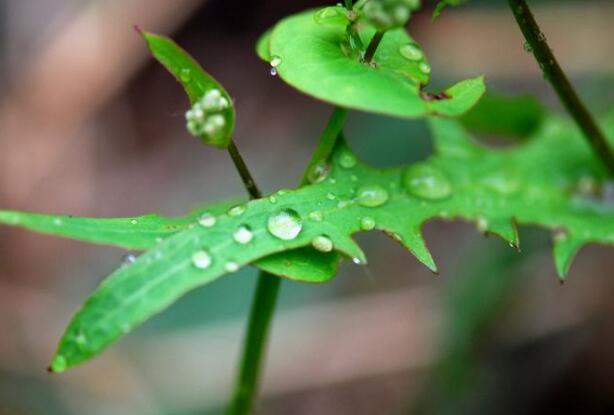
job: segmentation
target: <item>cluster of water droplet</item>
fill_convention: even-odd
[[[186,112],[187,128],[190,133],[197,137],[205,137],[211,141],[217,141],[223,136],[226,125],[226,118],[223,112],[229,108],[230,104],[228,100],[219,89],[211,89]]]

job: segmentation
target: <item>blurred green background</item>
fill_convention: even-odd
[[[611,249],[592,245],[581,252],[564,287],[556,280],[548,233],[532,228],[521,228],[522,252],[518,254],[496,238],[484,238],[468,224],[436,221],[426,226],[426,238],[440,266],[441,276],[435,277],[402,248],[382,234],[359,236],[371,262],[367,268],[345,263],[334,282],[324,285],[283,284],[258,414],[611,414],[614,410],[614,325],[611,320],[614,260]],[[133,30],[133,25],[173,36],[225,85],[235,99],[238,113],[236,140],[261,187],[267,191],[296,184],[332,108],[301,95],[276,79],[252,51],[257,36],[281,17],[306,8],[328,4],[321,1],[123,0],[2,0],[0,7],[0,208],[94,216],[128,216],[154,211],[173,216],[196,204],[244,193],[226,153],[203,146],[185,132],[183,114],[189,106],[178,84],[147,56],[146,46]],[[246,315],[255,281],[255,270],[247,269],[193,292],[93,361],[63,375],[48,375],[44,369],[71,314],[98,282],[119,264],[126,252],[0,228],[0,415],[79,414],[184,415],[221,413],[229,395]],[[529,53],[504,1],[474,1],[466,7],[447,10],[435,25],[431,21],[432,0],[412,22],[409,30],[429,54],[436,86],[484,73],[490,90],[511,94],[535,93],[553,112],[561,108]],[[614,97],[614,3],[610,0],[529,1],[553,49],[595,114],[611,109]],[[352,113],[345,133],[360,157],[378,166],[396,165],[426,158],[432,149],[426,123]],[[510,139],[487,141],[511,146]]]

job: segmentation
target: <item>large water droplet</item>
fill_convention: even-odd
[[[199,269],[206,269],[210,266],[212,262],[212,258],[208,252],[204,250],[202,250],[195,252],[192,256],[192,262],[195,267]]]
[[[229,216],[234,217],[242,215],[245,211],[246,210],[245,206],[241,205],[237,205],[229,209],[228,214]]]
[[[361,206],[370,207],[377,207],[382,205],[386,203],[389,198],[389,194],[387,190],[383,187],[379,185],[366,185],[358,188],[356,197],[358,202]]]
[[[339,162],[340,166],[347,169],[352,168],[357,165],[357,160],[355,155],[349,152],[345,151],[344,150],[339,157]]]
[[[238,243],[242,244],[246,244],[250,242],[253,238],[253,233],[250,227],[246,225],[240,225],[235,231],[233,235],[234,240]]]
[[[200,225],[207,228],[210,227],[214,226],[216,222],[216,217],[210,213],[206,212],[199,217],[198,221]]]
[[[407,43],[409,44],[404,45],[399,48],[399,53],[404,57],[409,60],[414,61],[418,61],[422,59],[424,55],[422,51],[416,44],[412,43]]]
[[[317,250],[321,252],[330,252],[333,250],[334,246],[332,241],[329,237],[322,235],[315,237],[312,241],[312,246]]]
[[[302,222],[298,213],[291,209],[286,209],[272,216],[268,219],[267,228],[272,235],[283,240],[293,240],[298,236],[302,229]]]
[[[360,225],[362,230],[367,231],[374,229],[376,225],[376,223],[374,219],[370,217],[362,217]]]
[[[403,183],[407,191],[414,196],[424,199],[431,200],[439,200],[450,196],[452,192],[452,188],[451,184],[444,173],[440,170],[432,166],[425,164],[415,164],[406,169],[403,175]]]

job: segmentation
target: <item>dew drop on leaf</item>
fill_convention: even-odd
[[[399,53],[404,57],[409,60],[414,61],[418,61],[422,59],[424,55],[422,51],[416,44],[412,43],[407,43],[409,44],[404,45],[399,48]]]
[[[199,269],[206,269],[210,266],[212,262],[212,258],[208,252],[204,250],[202,250],[195,252],[192,256],[192,262],[195,267]]]
[[[66,357],[62,355],[56,355],[53,360],[51,365],[51,369],[55,372],[62,372],[66,370],[68,366],[68,363]]]
[[[362,230],[367,231],[374,229],[376,224],[374,219],[370,217],[363,217],[361,220],[360,225]]]
[[[321,252],[330,252],[333,250],[334,246],[332,241],[329,237],[322,235],[315,237],[312,241],[312,246],[317,250]]]
[[[319,10],[314,14],[314,19],[316,23],[325,25],[328,24],[334,24],[340,21],[345,20],[337,8],[333,7],[326,7]]]
[[[293,240],[299,235],[302,229],[302,222],[298,213],[290,208],[279,212],[268,219],[267,226],[268,231],[274,236],[283,240]]]
[[[206,212],[199,217],[198,222],[201,226],[206,227],[206,228],[214,226],[216,222],[216,217],[210,213]]]
[[[529,53],[533,52],[532,46],[527,42],[525,42],[523,46],[525,51]]]
[[[277,198],[273,195],[272,195],[268,197],[269,202],[272,204],[276,204],[277,202]]]
[[[313,211],[308,214],[309,219],[314,220],[312,221],[320,222],[323,220],[323,216],[322,212],[318,211]]]
[[[129,253],[122,257],[122,265],[129,265],[135,262],[137,258],[135,254]]]
[[[331,201],[336,199],[336,195],[334,193],[330,192],[328,194],[327,192],[326,198]]]
[[[357,165],[357,160],[354,154],[350,153],[351,152],[343,151],[339,157],[339,162],[340,166],[347,169],[352,168]]]
[[[241,205],[237,205],[229,209],[228,214],[229,216],[234,217],[242,215],[245,211],[246,210],[245,206]]]
[[[183,68],[180,72],[180,80],[185,83],[185,82],[189,82],[191,78],[191,73],[190,69],[186,68]]]
[[[240,268],[239,264],[233,261],[230,261],[225,264],[225,270],[228,272],[232,273],[238,271],[239,267]]]
[[[421,63],[419,66],[420,71],[425,74],[430,74],[431,72],[431,68],[429,64],[425,63]]]
[[[238,243],[243,244],[247,244],[252,241],[253,237],[253,233],[250,227],[246,225],[240,225],[235,231],[233,235],[233,239]]]
[[[403,183],[407,191],[413,196],[428,200],[440,200],[449,197],[452,193],[452,185],[443,172],[435,167],[425,164],[415,164],[406,169],[403,174]]]
[[[377,207],[382,205],[386,203],[389,198],[389,194],[387,190],[383,187],[379,185],[366,185],[361,187],[357,191],[357,200],[360,205],[366,207]]]
[[[315,184],[322,182],[326,179],[330,171],[330,165],[325,162],[320,162],[313,166],[309,171],[307,175],[307,178],[310,183]]]

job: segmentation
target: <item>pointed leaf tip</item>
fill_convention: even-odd
[[[564,231],[557,231],[554,236],[554,246],[553,251],[556,268],[560,279],[564,281],[566,278],[570,269],[572,262],[584,243],[584,241],[575,238]]]

